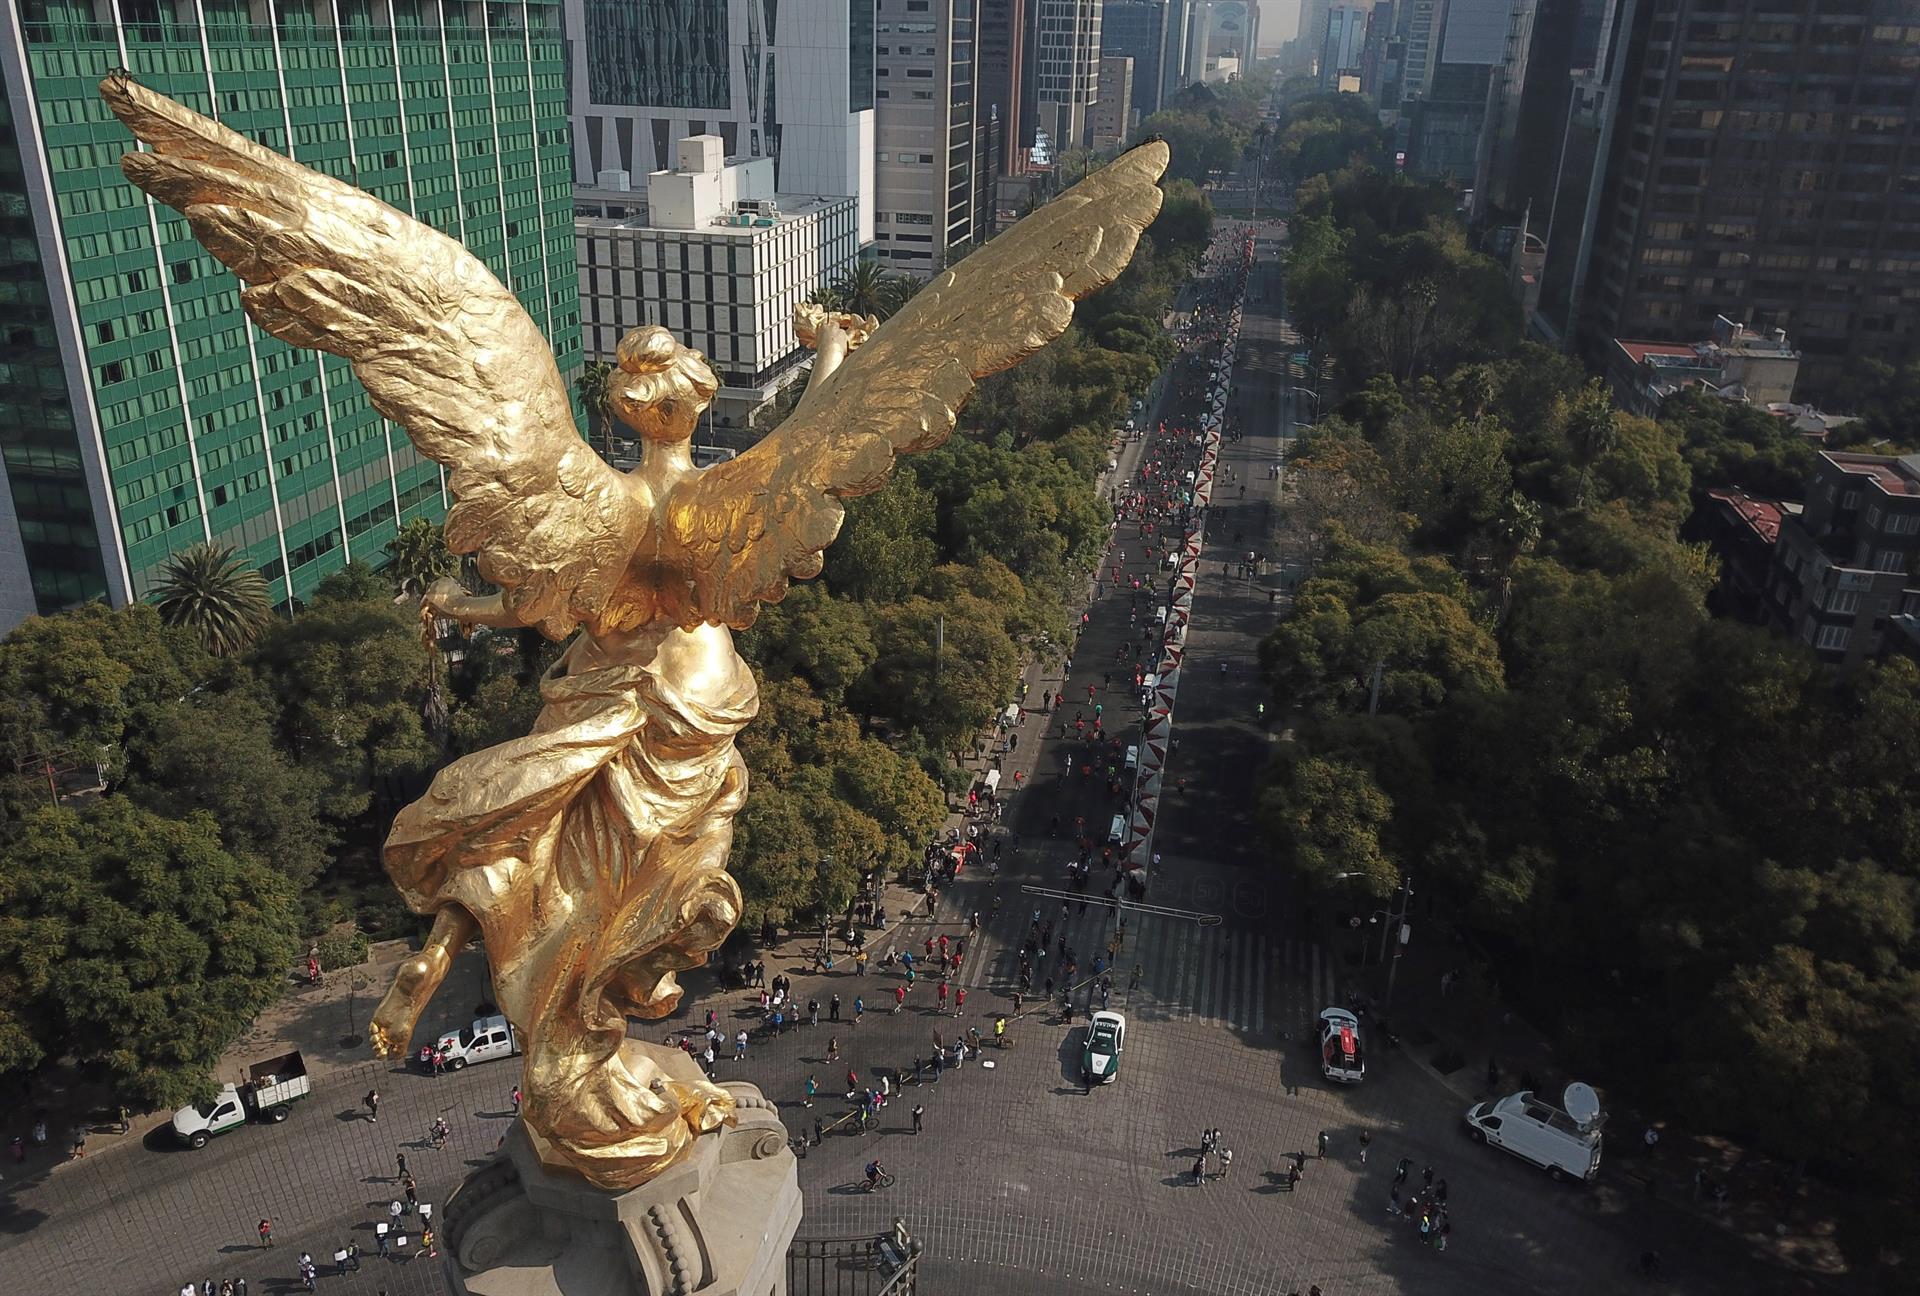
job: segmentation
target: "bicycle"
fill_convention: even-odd
[[[892,1186],[895,1181],[894,1175],[883,1171],[878,1176],[869,1178],[865,1180],[862,1190],[869,1193],[873,1192],[879,1189]]]

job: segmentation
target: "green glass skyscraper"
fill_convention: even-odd
[[[463,242],[514,292],[552,343],[563,374],[578,368],[580,347],[565,64],[559,0],[14,0],[0,32],[0,337],[0,633],[27,617],[102,597],[121,604],[149,591],[167,555],[204,538],[237,546],[268,580],[276,600],[299,599],[351,557],[377,565],[400,520],[445,513],[443,473],[375,412],[344,360],[291,348],[254,328],[240,310],[237,280],[197,246],[184,219],[133,190],[116,166],[131,141],[97,96],[97,83],[114,67],[269,147],[370,192]]]

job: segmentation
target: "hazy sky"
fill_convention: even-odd
[[[1259,55],[1277,53],[1281,45],[1294,37],[1299,23],[1300,0],[1261,0],[1260,9]]]

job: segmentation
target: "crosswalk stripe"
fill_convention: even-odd
[[[1207,927],[1194,952],[1194,991],[1190,1005],[1192,1015],[1205,1021],[1212,1017],[1212,997],[1210,991],[1219,971],[1219,927]]]
[[[1185,953],[1183,984],[1184,988],[1180,1003],[1182,1020],[1192,1021],[1193,1007],[1197,999],[1205,942],[1203,929],[1201,938],[1190,943]]]
[[[1229,982],[1233,987],[1233,998],[1229,1005],[1232,1023],[1239,1029],[1244,1030],[1250,1025],[1251,1002],[1255,977],[1251,966],[1256,938],[1252,933],[1243,933],[1232,942],[1228,963],[1232,974]]]
[[[1258,947],[1254,957],[1254,972],[1251,1029],[1257,1035],[1265,1032],[1265,994],[1268,978],[1268,945],[1264,935],[1258,938]]]

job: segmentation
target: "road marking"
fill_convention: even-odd
[[[1263,1034],[1265,1030],[1265,993],[1269,970],[1269,949],[1265,936],[1259,938],[1259,946],[1255,966],[1255,973],[1252,1028],[1256,1034]]]

